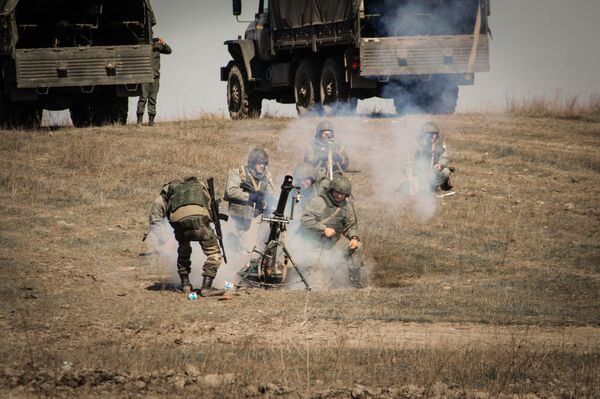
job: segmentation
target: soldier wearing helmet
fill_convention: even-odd
[[[348,156],[342,145],[336,142],[333,125],[330,121],[321,121],[316,128],[314,141],[311,147],[305,151],[304,161],[312,165],[317,168],[330,169],[332,174],[337,173],[341,173],[348,170],[349,162]],[[331,162],[331,168],[329,168],[328,162]]]
[[[306,238],[314,245],[316,258],[313,263],[317,263],[312,267],[319,267],[319,263],[328,261],[343,262],[348,269],[350,283],[357,288],[362,287],[361,282],[362,252],[357,229],[357,219],[353,203],[348,199],[352,192],[352,186],[350,180],[344,176],[336,175],[327,189],[310,201],[304,210],[301,223]]]
[[[250,229],[252,220],[267,211],[267,206],[275,191],[273,183],[268,168],[269,161],[267,152],[261,148],[255,148],[249,153],[247,164],[237,169],[230,170],[227,177],[224,199],[229,202],[229,214],[235,223],[238,231],[246,232]],[[247,241],[243,244],[249,244]]]
[[[216,236],[209,223],[213,220],[210,211],[210,196],[206,186],[195,177],[187,177],[180,180],[175,180],[164,185],[160,193],[155,199],[151,209],[149,219],[150,225],[148,234],[153,233],[161,246],[165,242],[161,234],[157,234],[160,229],[163,219],[167,218],[173,229],[178,245],[177,269],[181,280],[183,293],[188,293],[193,289],[189,279],[189,275],[191,271],[191,256],[192,252],[191,241],[198,241],[206,257],[203,269],[203,280],[200,296],[209,296],[225,293],[212,287],[212,282],[221,263],[222,256]]]
[[[450,190],[452,187],[450,179],[451,169],[449,166],[449,155],[445,144],[440,136],[440,132],[439,128],[435,123],[427,122],[423,126],[418,137],[416,150],[412,158],[407,161],[405,168],[405,174],[408,179],[409,190],[411,194],[417,194],[426,190],[437,191],[441,190],[446,191]]]

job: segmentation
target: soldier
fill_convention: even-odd
[[[294,178],[294,184],[300,186],[302,198],[301,204],[308,204],[315,196],[320,194],[322,190],[327,188],[330,182],[327,178],[325,170],[322,168],[316,168],[307,163],[300,163],[294,170],[293,176]]]
[[[351,194],[351,182],[344,176],[336,175],[327,190],[312,199],[305,209],[301,220],[301,224],[307,239],[316,246],[318,251],[317,264],[325,259],[335,259],[335,252],[341,252],[343,260],[348,268],[350,282],[356,288],[362,288],[361,279],[362,253],[360,241],[357,230],[357,219],[353,204],[347,199]],[[350,241],[341,240],[342,235]]]
[[[268,203],[274,194],[275,190],[269,171],[267,170],[268,164],[268,155],[264,149],[256,148],[249,153],[247,164],[237,169],[230,170],[227,177],[224,199],[229,202],[229,215],[234,221],[239,232],[249,232],[253,220],[260,215],[267,211]],[[249,234],[242,234],[241,237],[244,245],[248,245]]]
[[[224,291],[213,289],[212,283],[221,262],[221,254],[217,238],[209,224],[217,215],[210,215],[210,198],[206,186],[195,177],[188,177],[181,180],[176,180],[164,185],[160,193],[156,198],[151,209],[149,220],[150,224],[149,233],[155,233],[160,245],[163,243],[157,231],[163,219],[167,217],[174,230],[175,237],[178,242],[178,252],[177,267],[184,293],[190,293],[193,288],[188,277],[191,271],[191,241],[198,241],[207,258],[203,266],[203,280],[199,295],[206,296],[222,294]]]
[[[323,168],[327,171],[327,175],[331,178],[334,173],[341,173],[347,171],[349,166],[349,159],[347,154],[342,145],[338,144],[335,139],[333,126],[331,122],[327,121],[321,121],[318,125],[316,129],[314,141],[312,147],[305,152],[304,161],[318,168]],[[331,163],[331,169],[329,170],[329,163]]]
[[[153,126],[156,113],[157,96],[159,91],[160,83],[160,54],[171,54],[173,49],[161,38],[152,38],[153,46],[152,64],[154,77],[154,82],[142,84],[142,94],[139,98],[137,108],[137,125],[141,127],[146,106],[146,103],[148,106],[148,126]]]
[[[446,146],[440,136],[440,132],[438,126],[434,123],[428,122],[423,125],[419,136],[416,150],[413,158],[408,160],[405,167],[405,174],[408,179],[409,190],[411,194],[415,195],[428,189],[432,191],[449,191],[452,187],[450,178],[451,172],[449,165],[449,158]]]

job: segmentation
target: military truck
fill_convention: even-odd
[[[0,0],[0,125],[18,127],[35,127],[40,125],[42,110],[69,110],[73,123],[76,127],[109,123],[125,123],[127,115],[128,97],[141,94],[141,84],[153,82],[152,59],[152,27],[156,22],[149,0]]]
[[[490,0],[260,0],[254,20],[250,22],[243,37],[225,42],[232,59],[221,71],[221,80],[227,82],[227,97],[229,112],[233,119],[260,116],[262,99],[273,99],[281,103],[295,103],[300,115],[317,110],[329,114],[341,111],[355,111],[358,99],[376,97],[393,99],[397,112],[454,113],[460,85],[474,85],[474,73],[489,71],[489,26]],[[238,19],[241,14],[241,0],[233,0],[233,13]]]

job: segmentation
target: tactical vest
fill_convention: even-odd
[[[169,187],[167,202],[167,209],[168,215],[172,214],[179,208],[189,205],[198,205],[208,210],[209,200],[205,186],[195,178],[191,177],[183,180],[172,182]]]
[[[319,221],[328,227],[335,229],[339,233],[341,233],[345,227],[349,212],[348,207],[348,202],[346,201],[341,205],[337,206],[331,198],[329,192],[323,192],[320,196],[324,199],[326,206],[321,217]],[[339,239],[339,234],[335,236]]]

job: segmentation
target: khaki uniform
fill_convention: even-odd
[[[304,161],[318,168],[324,168],[326,172],[328,166],[329,152],[331,150],[333,166],[333,173],[341,173],[348,170],[349,164],[349,158],[343,146],[334,140],[327,140],[315,139],[315,140],[311,147],[305,151],[304,157]]]
[[[228,211],[229,215],[234,222],[239,234],[240,244],[246,249],[251,249],[256,231],[251,231],[252,221],[267,211],[268,201],[273,197],[275,190],[271,177],[268,171],[264,172],[261,178],[255,177],[250,171],[249,166],[243,166],[238,169],[230,170],[227,177],[224,199],[229,203]],[[247,185],[254,188],[255,191],[261,193],[262,201],[252,202],[251,193],[242,186]]]
[[[430,187],[432,191],[439,189],[445,189],[449,184],[451,172],[449,168],[449,155],[445,144],[440,138],[430,147],[427,145],[420,145],[412,158],[407,160],[404,171],[405,175],[409,178],[417,177],[420,181],[420,188]],[[442,167],[439,171],[433,167],[438,164]]]
[[[139,98],[137,108],[137,115],[143,115],[147,104],[148,108],[148,114],[152,116],[156,115],[156,108],[157,98],[160,86],[160,54],[165,54],[167,55],[172,53],[171,47],[167,44],[161,44],[156,41],[153,45],[152,63],[154,78],[154,82],[141,84],[142,94]]]
[[[317,268],[322,261],[336,259],[335,253],[341,254],[341,260],[348,269],[351,282],[360,283],[360,269],[362,265],[362,250],[360,246],[353,250],[348,247],[349,241],[340,239],[344,236],[349,240],[354,237],[358,238],[357,225],[357,219],[353,204],[347,199],[337,204],[328,192],[324,192],[311,200],[305,208],[301,221],[303,235],[314,248],[313,258]],[[334,228],[337,234],[331,238],[325,237],[324,232],[325,228]]]
[[[206,186],[194,177],[190,177],[180,180],[176,180],[164,185],[160,193],[155,199],[151,209],[149,220],[151,230],[156,229],[166,216],[174,230],[175,236],[178,242],[178,253],[177,266],[180,277],[187,277],[191,271],[191,241],[198,241],[207,258],[203,266],[203,276],[214,278],[221,263],[221,254],[217,238],[209,224],[212,220],[210,213],[210,198]]]

